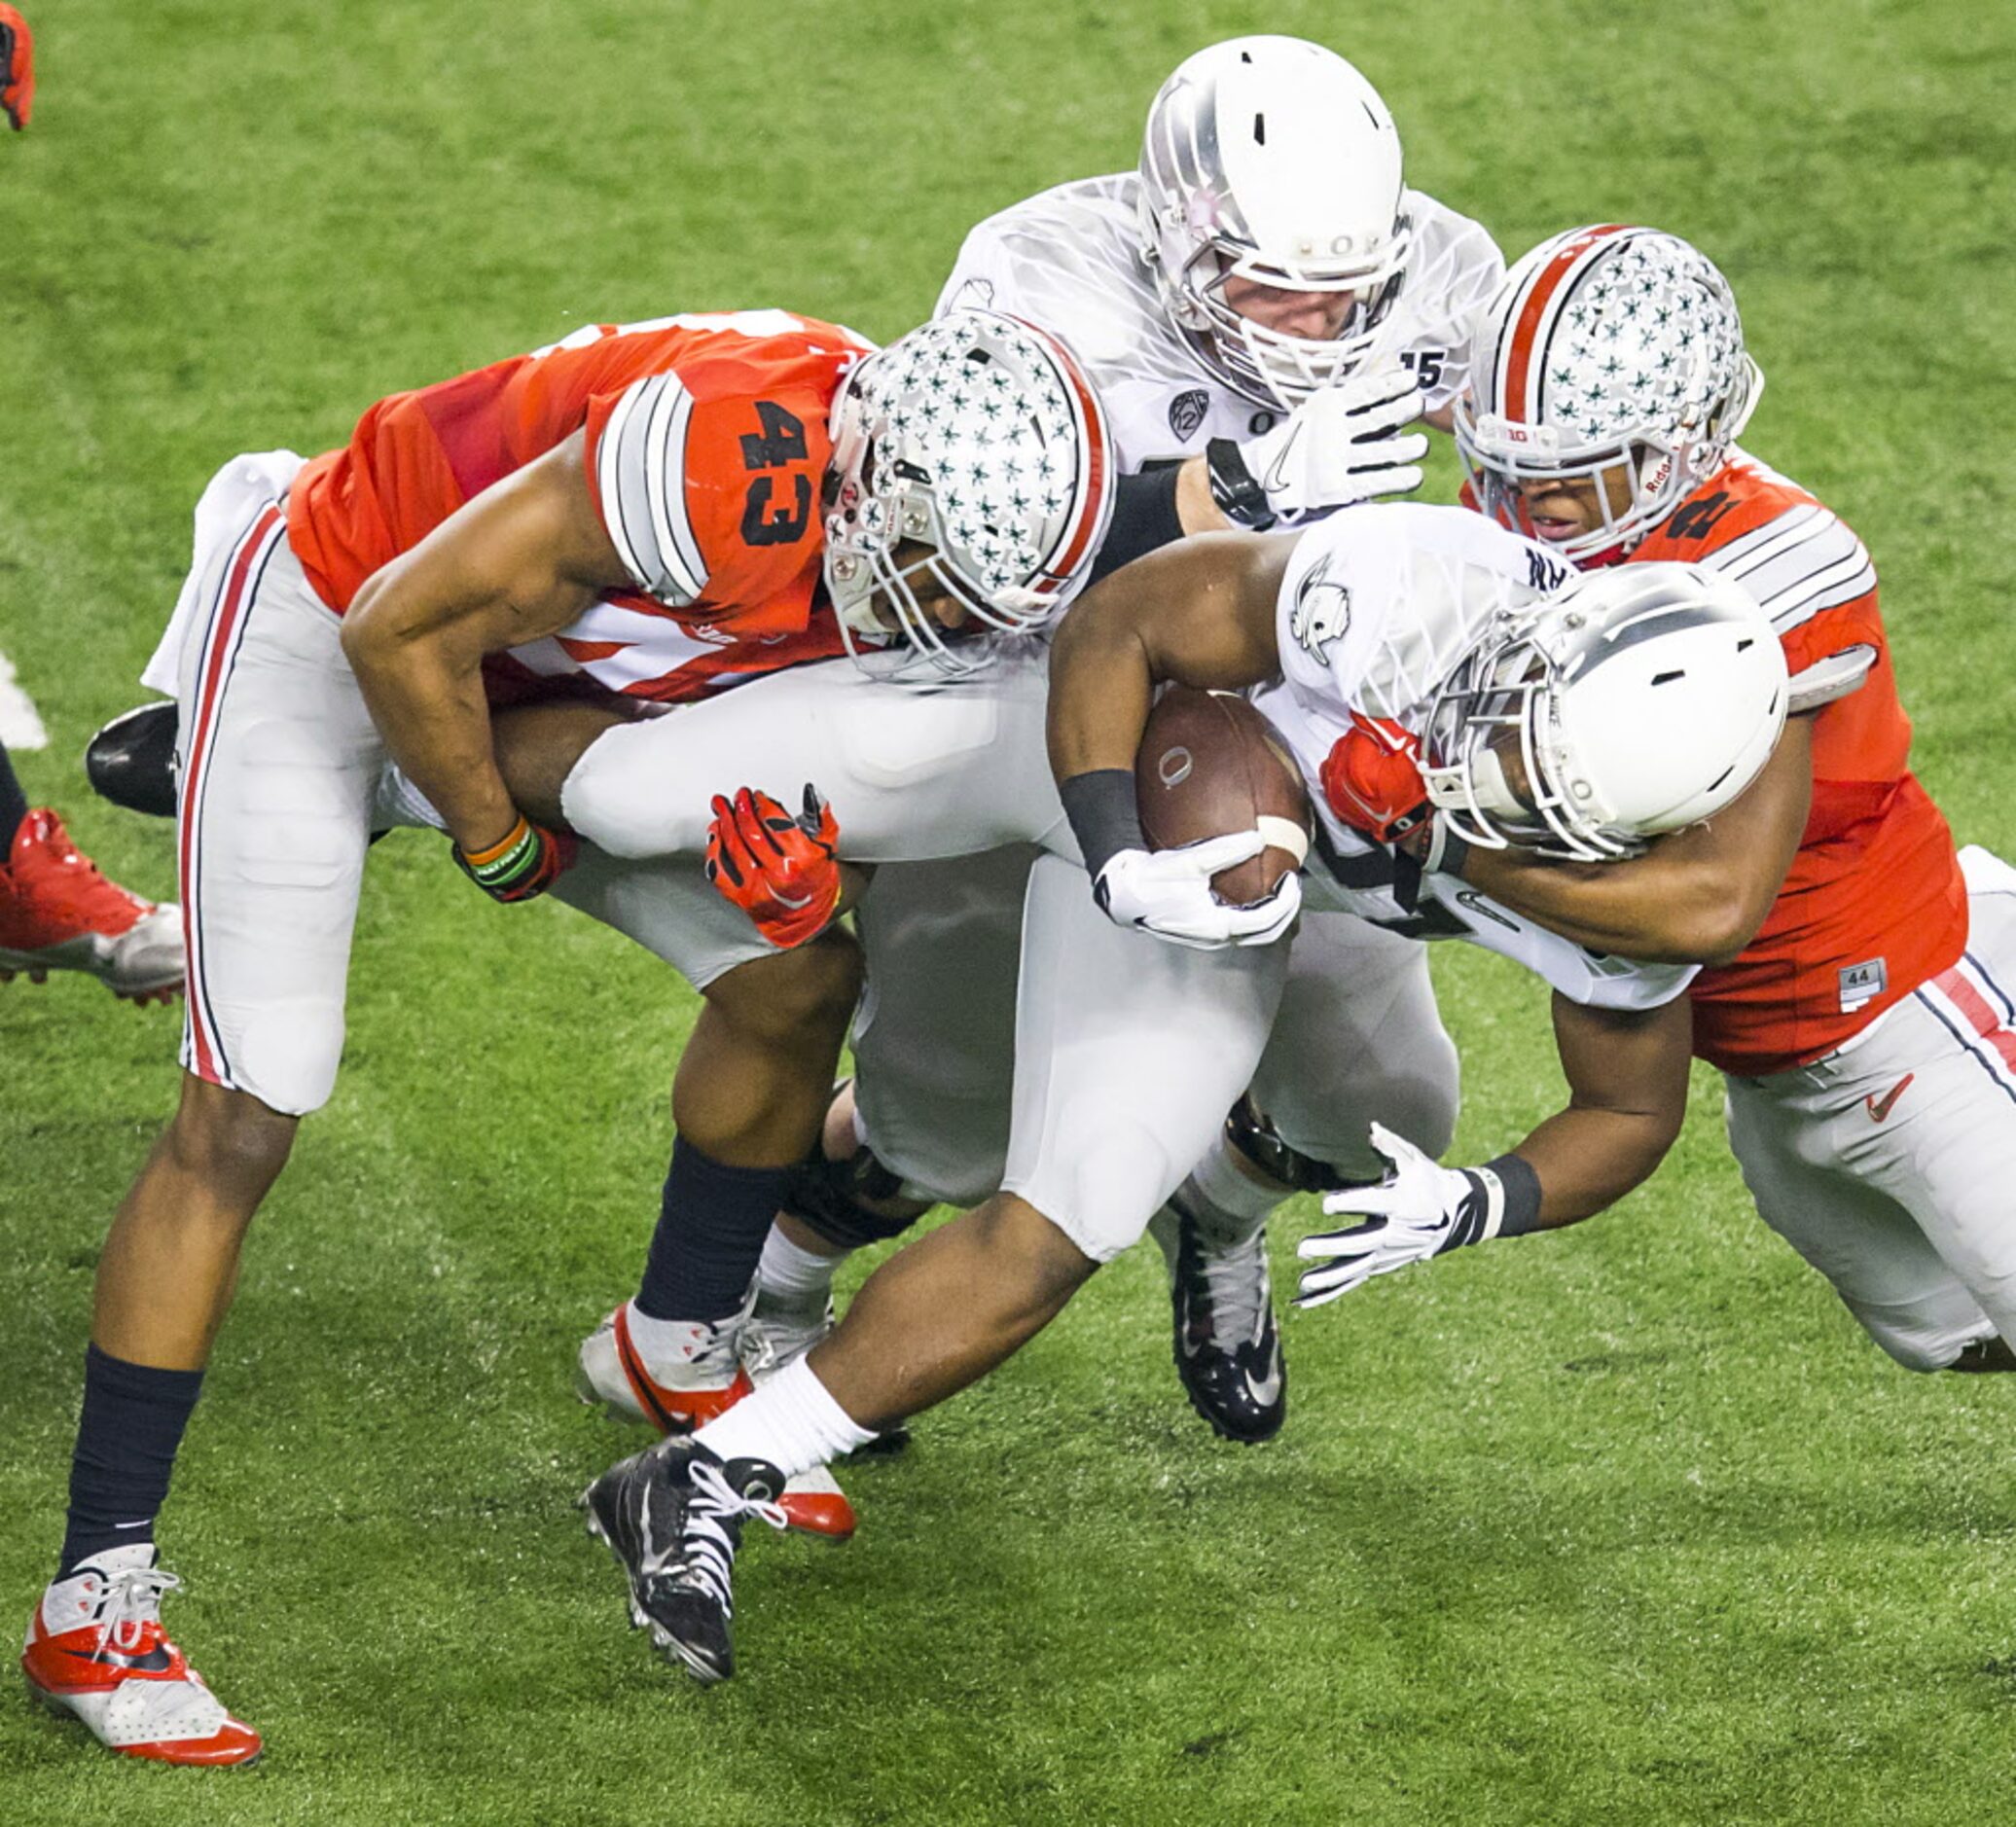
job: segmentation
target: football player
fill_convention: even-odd
[[[741,1299],[784,1175],[815,1137],[858,980],[852,947],[831,930],[787,952],[774,948],[689,865],[638,872],[527,819],[493,761],[488,709],[495,697],[556,684],[645,706],[686,701],[734,680],[867,643],[1040,622],[1080,582],[1110,499],[1091,401],[1058,344],[982,312],[932,324],[880,353],[832,324],[768,311],[590,326],[555,345],[373,406],[347,445],[305,464],[289,452],[234,460],[198,506],[196,564],[148,679],[179,701],[179,837],[189,970],[182,1102],[122,1207],[102,1256],[62,1558],[31,1620],[22,1665],[32,1685],[114,1749],[173,1764],[242,1764],[260,1753],[260,1736],[223,1707],[162,1630],[158,1601],[177,1581],[157,1563],[153,1529],[253,1213],[284,1165],[300,1117],[326,1101],[338,1065],[350,932],[382,773],[392,758],[450,832],[456,863],[493,899],[514,904],[552,890],[623,928],[682,969],[705,999],[673,1092],[679,1137],[665,1196],[688,1246],[658,1282],[665,1329],[698,1342]],[[986,388],[990,412],[963,418],[935,516],[857,528],[882,425],[848,416],[847,393],[886,364],[924,390],[890,404],[925,416],[962,379]],[[943,528],[964,515],[986,521],[989,537],[952,550]],[[1066,512],[1028,506],[1062,489]]]
[[[990,304],[1066,337],[1105,405],[1123,478],[1102,570],[1185,533],[1291,521],[1419,485],[1425,439],[1404,428],[1419,417],[1446,429],[1463,381],[1471,322],[1503,275],[1503,260],[1483,228],[1404,183],[1400,139],[1386,105],[1361,74],[1330,50],[1295,38],[1255,35],[1209,46],[1182,63],[1153,100],[1137,171],[1068,183],[1011,206],[971,231],[939,304]],[[853,1038],[857,1078],[829,1114],[829,1163],[802,1175],[767,1250],[750,1349],[759,1367],[799,1353],[825,1328],[834,1267],[854,1246],[895,1234],[938,1198],[968,1206],[993,1191],[1006,1146],[1014,993],[1030,848],[882,869],[857,916],[873,983]],[[1287,1385],[1268,1282],[1265,1217],[1293,1187],[1378,1173],[1362,1121],[1281,1136],[1273,1078],[1279,1060],[1328,1081],[1331,1110],[1377,1118],[1436,1153],[1452,1136],[1458,1100],[1457,1057],[1438,1018],[1420,944],[1327,910],[1305,919],[1293,955],[1283,1030],[1257,1086],[1152,1227],[1170,1267],[1174,1363],[1193,1407],[1224,1438],[1259,1442],[1283,1424]]]
[[[30,808],[4,744],[0,746],[0,983],[23,971],[40,984],[51,970],[82,970],[95,977],[121,997],[138,1003],[172,1000],[183,981],[183,948],[177,908],[154,905],[107,878],[70,839],[60,817],[52,807]]]
[[[626,1567],[631,1603],[663,1648],[706,1682],[731,1673],[731,1565],[746,1520],[780,1521],[773,1500],[785,1475],[843,1452],[987,1373],[1049,1321],[1101,1264],[1137,1239],[1261,1063],[1288,972],[1283,935],[1301,905],[1294,876],[1254,908],[1228,908],[1209,893],[1211,876],[1261,848],[1257,832],[1150,854],[1134,813],[1134,760],[1157,680],[1243,689],[1287,674],[1263,699],[1314,784],[1354,713],[1417,725],[1516,635],[1557,660],[1545,685],[1550,713],[1592,738],[1540,756],[1494,800],[1514,842],[1556,843],[1556,825],[1512,820],[1512,807],[1568,802],[1576,855],[1614,855],[1727,806],[1763,770],[1785,713],[1784,663],[1754,602],[1725,579],[1678,565],[1621,579],[1577,580],[1542,548],[1454,508],[1374,507],[1333,519],[1301,537],[1220,535],[1147,556],[1109,579],[1063,621],[1052,654],[1051,755],[1082,865],[1063,853],[1042,855],[1031,870],[1017,1021],[1013,1128],[1002,1193],[882,1264],[832,1334],[689,1439],[666,1441],[608,1471],[586,1494],[593,1527]],[[1461,1241],[1558,1224],[1630,1189],[1662,1158],[1684,1115],[1691,968],[1598,956],[1467,889],[1432,890],[1440,928],[1510,953],[1549,979],[1572,1104],[1506,1157],[1436,1180]],[[1330,814],[1314,881],[1331,905],[1414,904],[1441,877],[1405,872]],[[1659,767],[1650,770],[1618,730],[1660,734]],[[1379,1128],[1378,1148],[1411,1162],[1411,1145]],[[1498,734],[1484,712],[1464,712],[1456,729]],[[765,867],[753,842],[742,866]]]
[[[2016,1158],[2016,873],[1978,846],[1956,853],[1946,821],[1914,774],[1870,558],[1854,533],[1812,495],[1735,445],[1762,388],[1726,280],[1707,258],[1677,236],[1606,224],[1559,234],[1518,263],[1479,330],[1456,430],[1478,506],[1580,566],[1598,569],[1684,560],[1738,581],[1763,603],[1814,712],[1793,717],[1773,769],[1794,790],[1757,802],[1771,819],[1729,819],[1610,870],[1541,870],[1502,843],[1467,771],[1427,778],[1441,810],[1413,837],[1471,844],[1457,873],[1507,904],[1589,945],[1709,960],[1691,991],[1694,1051],[1724,1073],[1729,1139],[1761,1216],[1824,1275],[1867,1333],[1899,1364],[1917,1370],[2016,1370],[2016,1234],[2003,1192]],[[1433,1250],[1433,1216],[1403,1192],[1348,1246],[1373,1273]],[[1403,755],[1365,825],[1375,831],[1421,802]],[[1363,1195],[1344,1195],[1335,1210],[1366,1212]]]

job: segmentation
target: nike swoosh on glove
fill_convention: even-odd
[[[743,910],[771,943],[788,950],[822,932],[837,913],[842,890],[841,867],[837,859],[838,823],[831,807],[810,783],[804,788],[803,812],[795,817],[762,790],[743,787],[731,799],[714,797],[704,867],[708,880],[727,899]]]
[[[1217,899],[1210,886],[1213,876],[1260,854],[1267,844],[1266,837],[1255,829],[1157,851],[1126,849],[1115,852],[1102,867],[1094,884],[1095,899],[1115,923],[1141,929],[1173,943],[1204,949],[1270,944],[1287,932],[1301,910],[1299,876],[1287,873],[1270,895],[1247,907],[1231,906]]]
[[[1395,363],[1354,373],[1304,400],[1278,425],[1239,446],[1240,455],[1278,519],[1316,515],[1372,498],[1411,493],[1422,485],[1428,442],[1424,435],[1404,430],[1422,415],[1424,402],[1419,382],[1411,372]]]

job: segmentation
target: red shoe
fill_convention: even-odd
[[[257,1732],[228,1713],[159,1624],[160,1596],[180,1584],[177,1577],[154,1567],[155,1548],[147,1542],[92,1556],[47,1589],[30,1624],[20,1663],[31,1692],[52,1707],[78,1716],[100,1742],[124,1755],[181,1765],[241,1767],[258,1759],[263,1743]]]
[[[748,1309],[719,1323],[694,1322],[686,1327],[671,1362],[647,1361],[632,1337],[629,1302],[612,1311],[580,1346],[575,1388],[583,1401],[620,1419],[647,1421],[662,1434],[685,1434],[706,1423],[753,1390],[750,1378],[739,1362],[740,1337]],[[830,1472],[821,1467],[788,1480],[779,1501],[792,1528],[842,1541],[853,1535],[857,1522],[850,1503]]]
[[[183,986],[184,955],[179,912],[173,905],[157,907],[111,881],[72,842],[59,817],[52,809],[32,809],[16,834],[6,865],[0,868],[0,982],[22,970],[41,983],[52,969],[88,971],[124,999],[167,1001]]]

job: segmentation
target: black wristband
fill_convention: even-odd
[[[1238,442],[1221,438],[1208,441],[1205,452],[1209,490],[1214,504],[1236,524],[1258,532],[1272,528],[1277,520],[1264,488],[1249,471]]]
[[[1096,879],[1107,861],[1120,850],[1147,848],[1140,822],[1135,781],[1132,770],[1107,769],[1079,773],[1060,783],[1059,793],[1068,821],[1082,852],[1088,873]]]
[[[1113,513],[1105,538],[1096,554],[1091,578],[1095,583],[1133,559],[1181,539],[1185,535],[1176,505],[1180,465],[1167,464],[1118,479]]]
[[[1495,1235],[1506,1237],[1527,1234],[1539,1228],[1542,1193],[1536,1170],[1522,1157],[1510,1152],[1486,1163],[1485,1166],[1498,1177],[1504,1196],[1503,1214]]]

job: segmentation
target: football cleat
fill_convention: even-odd
[[[739,1348],[741,1365],[753,1382],[759,1384],[807,1353],[832,1331],[836,1322],[835,1308],[830,1297],[820,1308],[805,1309],[774,1299],[767,1300],[759,1287],[756,1305],[742,1332]]]
[[[184,951],[179,912],[173,905],[157,907],[106,878],[71,841],[59,817],[51,809],[32,810],[17,832],[5,866],[0,868],[0,982],[23,971],[39,984],[54,970],[81,970],[98,978],[120,997],[141,1002],[171,999],[184,980]]]
[[[725,1680],[734,1673],[732,1571],[744,1521],[753,1518],[780,1530],[790,1524],[779,1497],[784,1482],[776,1469],[758,1459],[738,1458],[726,1464],[698,1442],[675,1435],[611,1467],[592,1484],[581,1500],[590,1534],[605,1544],[626,1574],[632,1627],[649,1630],[655,1646],[704,1684]]]
[[[47,1589],[30,1623],[20,1663],[31,1693],[51,1707],[77,1716],[102,1744],[124,1755],[178,1765],[244,1766],[258,1759],[263,1744],[257,1732],[229,1713],[161,1628],[160,1596],[181,1584],[176,1576],[157,1568],[151,1542],[110,1550],[90,1558]]]
[[[121,806],[147,815],[174,818],[177,811],[179,770],[176,753],[180,710],[172,699],[142,704],[111,720],[93,734],[85,753],[85,769],[91,785],[100,796]]]
[[[1245,1242],[1230,1248],[1207,1245],[1179,1192],[1158,1212],[1150,1227],[1170,1264],[1174,1365],[1194,1410],[1223,1439],[1252,1445],[1272,1438],[1284,1422],[1286,1407],[1285,1368],[1272,1303],[1264,1228]]]
[[[647,1422],[663,1434],[683,1436],[710,1420],[753,1390],[751,1376],[738,1359],[749,1308],[720,1322],[691,1322],[674,1363],[648,1362],[632,1338],[630,1302],[623,1304],[583,1342],[578,1357],[576,1387],[582,1401],[620,1420]],[[791,1528],[831,1540],[846,1540],[855,1532],[856,1517],[850,1502],[829,1470],[819,1467],[789,1480],[779,1501]]]

